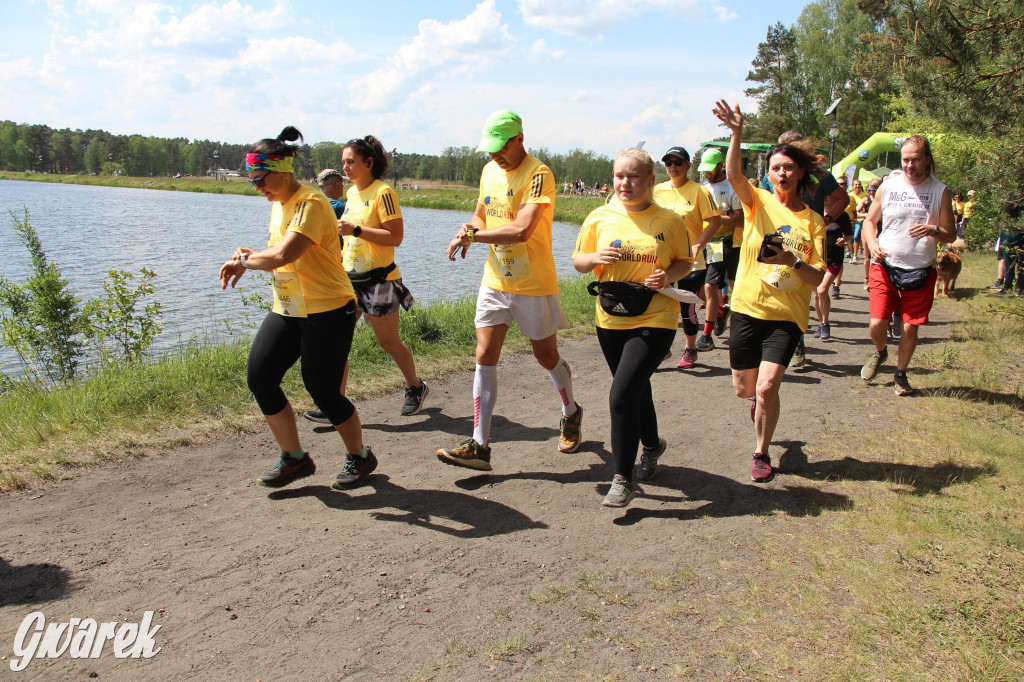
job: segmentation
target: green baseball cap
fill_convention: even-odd
[[[702,172],[710,172],[714,171],[718,164],[724,161],[725,157],[720,149],[710,148],[701,157],[701,161],[697,171]]]
[[[476,150],[480,152],[495,153],[501,150],[510,139],[523,132],[521,119],[518,114],[510,110],[500,110],[491,114],[484,124],[480,143]]]

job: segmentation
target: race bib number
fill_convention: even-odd
[[[344,239],[345,246],[343,260],[343,266],[346,271],[361,273],[370,270],[369,247],[367,242],[360,238],[349,236]]]
[[[489,257],[489,261],[494,272],[501,278],[510,278],[531,277],[531,271],[526,243],[511,245],[492,245]]]
[[[801,286],[802,281],[791,267],[782,265],[773,265],[765,263],[760,263],[757,272],[757,276],[766,284],[780,291],[787,292],[793,291],[797,289]]]
[[[713,241],[708,244],[706,248],[706,260],[708,264],[718,263],[724,261],[724,242],[720,241]]]
[[[274,298],[273,311],[283,316],[307,318],[305,302],[298,273],[292,272],[276,272],[272,273],[273,283],[273,294]]]

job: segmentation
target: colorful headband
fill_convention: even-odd
[[[262,153],[248,153],[246,156],[246,170],[293,173],[293,157],[289,156],[277,155]]]

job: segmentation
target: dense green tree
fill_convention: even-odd
[[[759,104],[757,113],[748,117],[748,136],[752,139],[774,139],[787,129],[799,126],[804,112],[804,85],[800,79],[797,50],[797,37],[794,29],[785,27],[780,21],[768,28],[766,40],[760,43],[746,80],[758,84],[745,90],[746,95],[756,98]]]

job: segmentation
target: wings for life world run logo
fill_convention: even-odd
[[[611,243],[611,247],[620,249],[619,261],[626,262],[654,263],[656,260],[656,254],[650,254],[640,253],[638,249],[628,242],[624,246],[622,240],[615,240]]]
[[[492,200],[491,196],[486,196],[483,202],[485,206],[485,213],[487,216],[510,221],[514,219],[514,214],[505,207],[500,207],[496,204],[492,205]]]
[[[152,626],[154,611],[146,611],[140,623],[98,622],[91,618],[70,618],[69,622],[52,622],[47,625],[45,615],[39,611],[29,614],[22,622],[15,637],[10,668],[17,673],[24,670],[34,658],[38,659],[47,658],[54,659],[66,654],[71,658],[99,659],[108,640],[112,641],[112,647],[115,658],[151,658],[161,651],[162,646],[157,648],[154,637],[163,625]]]

